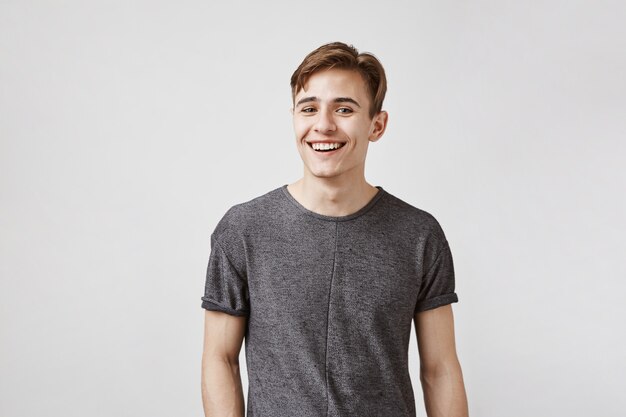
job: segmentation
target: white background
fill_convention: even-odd
[[[444,228],[454,256],[459,303],[453,305],[459,353],[472,417],[624,416],[626,359],[624,323],[626,149],[626,8],[623,1],[405,1],[225,2],[197,1],[4,1],[0,2],[0,338],[0,416],[201,416],[200,367],[204,310],[200,307],[212,230],[228,207],[300,178],[302,170],[291,127],[289,76],[308,52],[326,42],[340,40],[377,55],[387,69],[389,126],[384,138],[369,147],[366,180],[433,214]],[[415,335],[411,335],[411,373],[420,415],[424,417]],[[248,385],[242,346],[244,389]]]

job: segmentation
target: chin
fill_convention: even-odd
[[[338,176],[340,173],[334,171],[320,170],[312,170],[308,169],[309,173],[313,176],[319,178],[332,178]]]

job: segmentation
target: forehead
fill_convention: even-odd
[[[368,95],[367,86],[362,76],[357,71],[342,69],[326,69],[312,74],[302,88],[295,96],[296,100],[302,97],[309,96],[315,96],[322,100],[340,97],[349,97],[363,101],[367,101]]]

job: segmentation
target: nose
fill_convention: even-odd
[[[325,109],[321,109],[318,113],[318,117],[315,124],[315,131],[322,133],[333,132],[336,128],[333,118],[330,111]]]

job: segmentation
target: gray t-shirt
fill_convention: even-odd
[[[412,323],[415,313],[457,302],[452,257],[448,242],[438,222],[432,215],[401,200],[378,186],[379,191],[367,204],[355,213],[337,217],[318,214],[304,207],[290,194],[286,184],[252,200],[232,206],[219,222],[211,236],[211,245],[202,308],[248,317],[245,342],[248,376],[247,417],[412,417],[416,415],[414,394],[408,369],[408,350]]]

